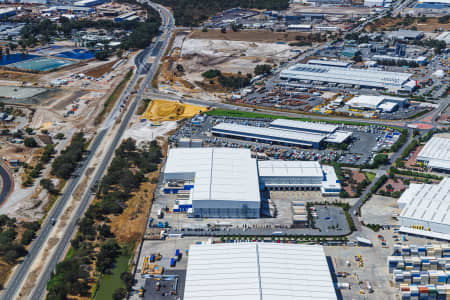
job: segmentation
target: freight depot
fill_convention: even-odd
[[[221,123],[213,127],[211,131],[214,135],[223,137],[227,136],[231,137],[258,141],[272,144],[276,144],[298,146],[309,147],[317,149],[321,148],[324,143],[341,144],[349,140],[352,136],[352,132],[337,130],[338,126],[326,124],[313,123],[279,119],[271,122],[268,128],[226,123]]]
[[[341,186],[333,167],[322,166],[317,162],[283,161],[264,161],[258,162],[251,157],[250,149],[210,148],[175,148],[169,150],[167,161],[164,170],[164,182],[163,192],[169,194],[179,194],[180,198],[174,208],[173,212],[186,211],[189,217],[204,218],[259,218],[261,205],[260,190],[320,190],[323,195],[336,195],[340,193]],[[245,186],[241,182],[246,182]]]
[[[402,88],[409,80],[412,75],[407,73],[378,71],[374,70],[363,70],[351,68],[333,67],[316,65],[302,64],[298,64],[294,66],[282,71],[279,78],[283,80],[297,81],[304,80],[345,84],[357,85],[361,87],[378,88],[384,88],[398,90]]]

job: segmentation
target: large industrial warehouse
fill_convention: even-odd
[[[426,164],[429,168],[434,169],[439,171],[448,172],[450,171],[450,138],[444,137],[433,136],[419,153],[417,157],[417,161],[420,161]]]
[[[193,187],[190,191],[190,200],[192,204],[193,216],[201,218],[258,218],[260,214],[260,194],[256,160],[251,158],[251,152],[247,149],[213,148],[176,148],[170,149],[164,171],[164,177],[166,181],[179,181],[194,182]]]
[[[313,245],[262,243],[225,243],[219,244],[191,245],[189,255],[183,300],[192,300],[211,299],[218,300],[280,300],[289,299],[332,300],[337,298],[323,246]]]
[[[346,104],[351,107],[354,108],[368,110],[379,110],[387,112],[390,112],[397,109],[399,107],[405,107],[409,101],[405,98],[396,97],[388,96],[377,96],[365,95],[361,95],[353,98],[349,100]]]
[[[321,143],[325,140],[325,136],[323,135],[305,132],[298,132],[286,130],[282,130],[273,128],[268,128],[228,123],[220,123],[212,128],[212,133],[216,135],[238,138],[263,142],[275,143],[294,146],[301,146],[315,148],[319,148]]]
[[[264,188],[271,190],[320,190],[323,194],[328,195],[339,194],[341,187],[339,180],[338,180],[333,167],[327,166],[321,166],[318,162],[312,161],[285,161],[277,160],[275,161],[258,161],[258,166],[260,185]]]
[[[450,240],[450,178],[446,177],[438,184],[411,184],[398,201],[398,204],[402,211],[399,217],[400,232],[408,233],[445,240]]]
[[[260,190],[296,190],[320,191],[324,195],[329,196],[339,194],[341,187],[340,182],[337,178],[334,168],[330,166],[322,166],[317,162],[293,161],[257,161],[251,157],[250,149],[234,148],[174,148],[169,150],[166,164],[164,168],[164,192],[180,194],[188,196],[183,202],[186,206],[189,216],[201,218],[259,218],[261,205]]]
[[[349,68],[335,67],[315,65],[305,64],[297,64],[281,72],[280,77],[283,80],[298,80],[316,81],[343,84],[358,85],[362,87],[395,89],[401,89],[404,84],[407,83],[412,75],[407,73],[378,71],[376,70],[369,70]]]
[[[286,119],[276,119],[270,123],[270,127],[282,129],[310,132],[315,133],[330,134],[335,132],[339,127],[339,126],[331,124],[327,124],[308,122],[299,121]]]
[[[304,122],[289,120],[278,119],[270,123],[270,127],[260,127],[243,125],[231,123],[221,123],[214,126],[211,131],[214,135],[249,140],[274,144],[279,144],[289,146],[309,147],[319,149],[324,142],[340,144],[346,141],[352,136],[352,132],[335,130],[339,127],[333,125]]]

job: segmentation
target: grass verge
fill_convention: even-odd
[[[126,75],[125,77],[115,89],[105,102],[104,105],[103,109],[97,117],[96,116],[95,123],[96,125],[100,124],[104,119],[105,115],[111,110],[115,103],[122,93],[126,86],[128,81],[130,80],[133,74],[133,70],[130,70]]]
[[[158,78],[161,71],[162,64],[161,66],[161,63],[158,67],[158,68],[154,76],[151,81],[151,87],[155,89],[158,89]]]
[[[364,172],[365,175],[370,182],[372,182],[374,179],[376,175],[375,173],[368,172]]]
[[[121,287],[126,287],[120,277],[121,273],[126,272],[128,269],[129,262],[133,254],[133,244],[123,246],[122,254],[116,260],[115,265],[110,274],[104,275],[99,282],[99,286],[95,298],[97,300],[109,300],[113,299],[113,294],[115,290]]]
[[[316,119],[313,117],[309,118],[305,117],[290,117],[286,116],[274,115],[263,113],[234,110],[218,109],[214,109],[207,112],[205,114],[212,116],[234,117],[241,118],[250,118],[273,119],[286,119],[303,121],[310,122],[319,122],[335,124],[341,124],[361,126],[366,126],[369,124],[363,122],[339,120],[321,119]]]

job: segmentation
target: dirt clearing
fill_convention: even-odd
[[[98,78],[100,77],[111,70],[112,66],[119,60],[115,60],[111,62],[109,62],[104,64],[88,70],[84,73],[88,76],[95,77],[93,78]]]
[[[36,74],[25,73],[21,72],[7,71],[2,70],[1,72],[0,70],[0,80],[16,81],[27,82],[38,82],[40,76]]]
[[[235,41],[262,42],[289,42],[296,41],[296,36],[303,35],[308,35],[304,33],[294,32],[271,32],[263,30],[242,31],[222,33],[220,30],[214,30],[210,29],[206,32],[202,32],[201,30],[195,30],[189,37],[192,39],[222,40]]]
[[[416,27],[415,31],[416,30],[422,31],[426,31],[430,32],[436,30],[440,30],[441,28],[445,31],[450,30],[450,24],[443,24],[439,23],[437,18],[428,18],[424,21],[421,21],[417,18],[408,18],[412,21],[408,24],[405,24],[407,18],[383,18],[378,20],[373,23],[369,23],[365,28],[365,30],[370,32],[376,30],[378,31],[382,29],[388,30],[411,29],[415,29],[412,27]]]
[[[189,118],[199,113],[209,110],[205,107],[192,105],[173,101],[159,100],[152,100],[141,118],[151,121],[156,121],[158,122],[179,120],[185,118]]]

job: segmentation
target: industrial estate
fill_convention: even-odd
[[[0,299],[97,300],[145,299],[150,300],[255,299],[446,300],[450,291],[450,0],[95,0],[19,0],[0,2],[0,275]]]

